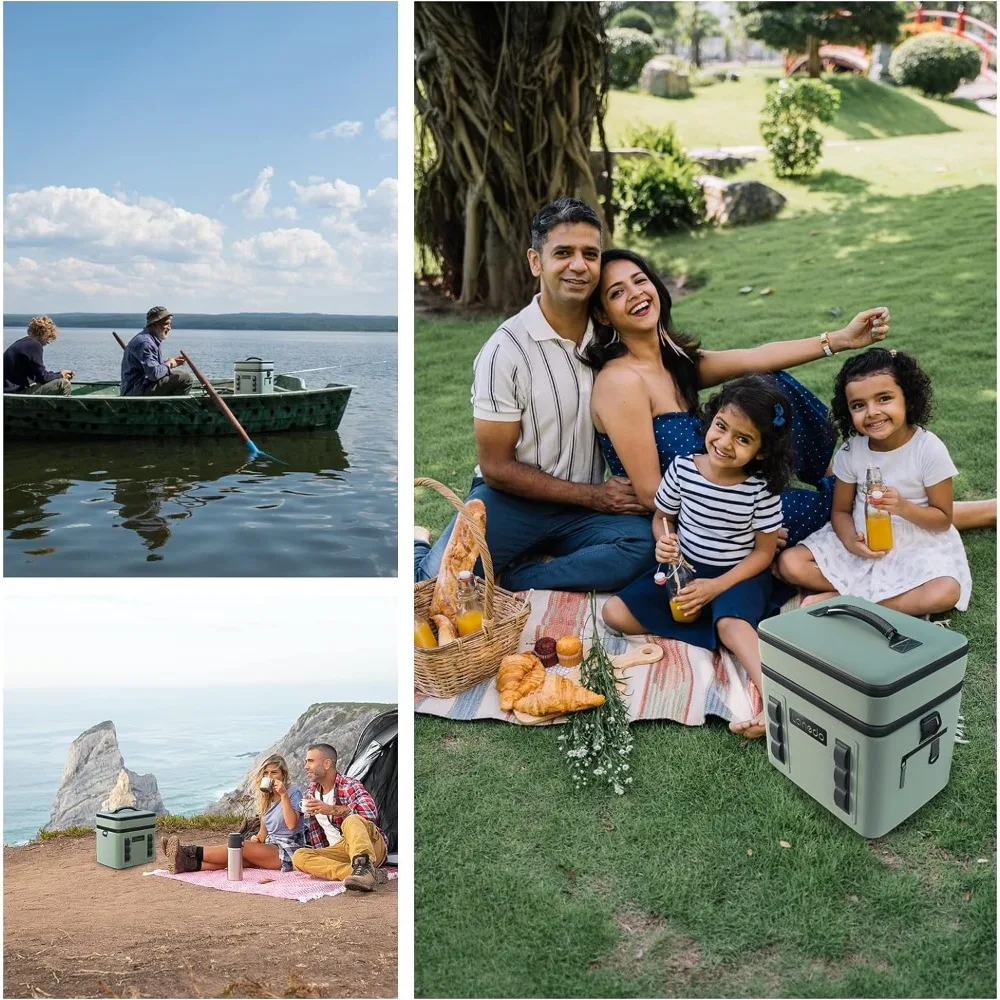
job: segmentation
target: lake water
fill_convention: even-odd
[[[105,720],[113,721],[126,767],[138,773],[154,773],[167,811],[179,815],[195,815],[226,792],[234,789],[256,755],[278,741],[310,705],[330,694],[312,687],[283,685],[226,688],[118,690],[112,689],[4,690],[4,776],[3,843],[14,844],[34,837],[49,820],[52,803],[60,783],[69,744],[84,731]]]
[[[234,361],[255,356],[275,361],[275,373],[332,365],[330,370],[301,375],[311,389],[335,382],[355,385],[338,431],[289,432],[255,436],[255,444],[288,464],[280,465],[260,459],[248,465],[245,445],[237,438],[38,442],[4,441],[4,574],[15,576],[393,576],[397,565],[397,333],[345,332],[173,330],[164,347],[165,356],[187,351],[208,378],[232,378]],[[59,339],[45,350],[48,369],[71,368],[77,381],[119,380],[121,351],[108,329],[61,329]],[[4,347],[24,335],[23,329],[4,328]],[[126,340],[136,331],[118,331]]]

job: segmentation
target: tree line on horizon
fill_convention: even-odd
[[[245,313],[211,314],[179,313],[173,315],[173,329],[253,330],[308,331],[397,332],[398,321],[396,316],[307,313],[276,313],[249,312]],[[69,312],[48,314],[57,326],[87,328],[121,328],[125,330],[140,330],[144,324],[144,315],[131,313],[98,313]],[[4,327],[26,326],[32,316],[27,313],[4,313]]]

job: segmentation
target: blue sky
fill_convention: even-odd
[[[11,312],[143,310],[160,301],[176,311],[253,311],[396,312],[397,88],[396,4],[375,2],[165,3],[73,3],[4,3],[4,310]]]

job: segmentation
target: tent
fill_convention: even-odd
[[[370,721],[363,731],[349,765],[344,773],[348,776],[360,780],[375,801],[379,813],[378,824],[384,832],[388,842],[388,863],[397,864],[398,821],[397,816],[397,768],[398,714],[396,709],[380,714]]]

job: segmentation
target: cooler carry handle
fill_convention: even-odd
[[[853,617],[870,625],[888,640],[889,648],[894,651],[902,653],[907,652],[922,645],[921,641],[903,635],[885,619],[878,615],[863,608],[859,608],[852,605],[830,605],[815,608],[807,613],[813,616],[820,617],[831,615],[842,615]]]

